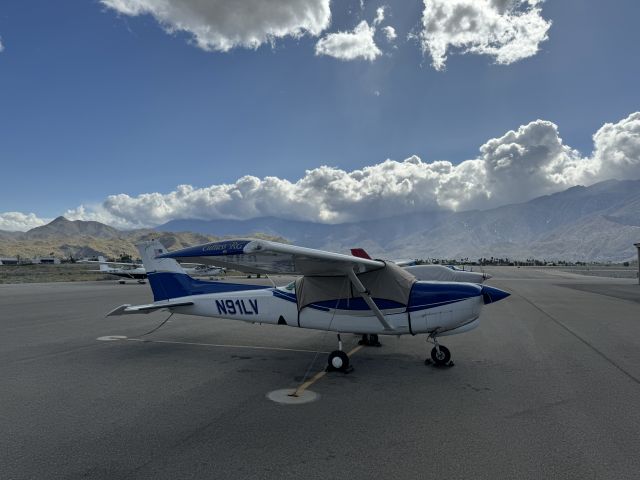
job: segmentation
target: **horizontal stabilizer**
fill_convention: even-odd
[[[176,307],[188,306],[193,305],[193,302],[159,302],[157,303],[142,305],[135,305],[125,304],[120,306],[109,312],[106,316],[118,316],[118,315],[150,313],[154,311]]]

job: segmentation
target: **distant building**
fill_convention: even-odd
[[[60,264],[61,262],[59,258],[53,257],[37,257],[32,260],[33,265],[34,264]]]
[[[16,256],[16,258],[8,257],[0,257],[0,265],[17,265],[19,264],[19,260]]]

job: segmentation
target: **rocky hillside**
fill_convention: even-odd
[[[119,257],[124,254],[137,258],[138,254],[135,247],[135,243],[157,237],[168,249],[173,250],[221,239],[221,236],[186,232],[175,233],[169,232],[160,232],[150,229],[145,229],[129,231],[121,231],[98,222],[90,221],[70,221],[63,217],[58,217],[49,224],[24,232],[0,232],[0,257],[30,257],[54,255],[58,257],[71,257],[75,258],[92,257],[100,255],[110,258]],[[268,237],[283,242],[282,238]]]
[[[247,220],[176,220],[153,229],[121,231],[98,222],[72,221],[59,217],[47,225],[35,228],[27,232],[0,232],[0,256],[42,256],[52,254],[76,258],[101,254],[112,257],[128,254],[137,257],[134,243],[156,236],[171,250],[220,239],[226,236],[258,236],[331,251],[346,252],[357,246],[367,249],[371,255],[389,258],[469,258],[494,257],[518,259],[535,258],[553,260],[592,261],[622,261],[636,258],[634,243],[640,242],[640,181],[620,181],[612,180],[587,187],[578,186],[552,195],[540,197],[525,203],[502,206],[491,210],[458,212],[430,212],[402,215],[389,218],[331,225],[270,217]]]

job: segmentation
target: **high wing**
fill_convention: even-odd
[[[353,273],[362,273],[384,268],[385,262],[325,251],[257,239],[239,239],[210,243],[175,251],[160,255],[155,258],[170,258],[180,261],[194,261],[208,265],[212,265],[249,273],[266,273],[287,274],[311,276],[344,276]]]

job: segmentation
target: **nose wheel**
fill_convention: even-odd
[[[440,345],[435,347],[431,351],[431,358],[434,363],[438,366],[443,366],[448,365],[451,359],[451,354],[448,348],[444,346]]]
[[[427,342],[435,344],[430,353],[431,358],[427,358],[424,363],[427,365],[433,364],[438,367],[443,367],[447,366],[450,367],[455,365],[451,359],[451,354],[448,348],[444,346],[439,344],[437,340],[437,335],[434,333],[427,338]]]

